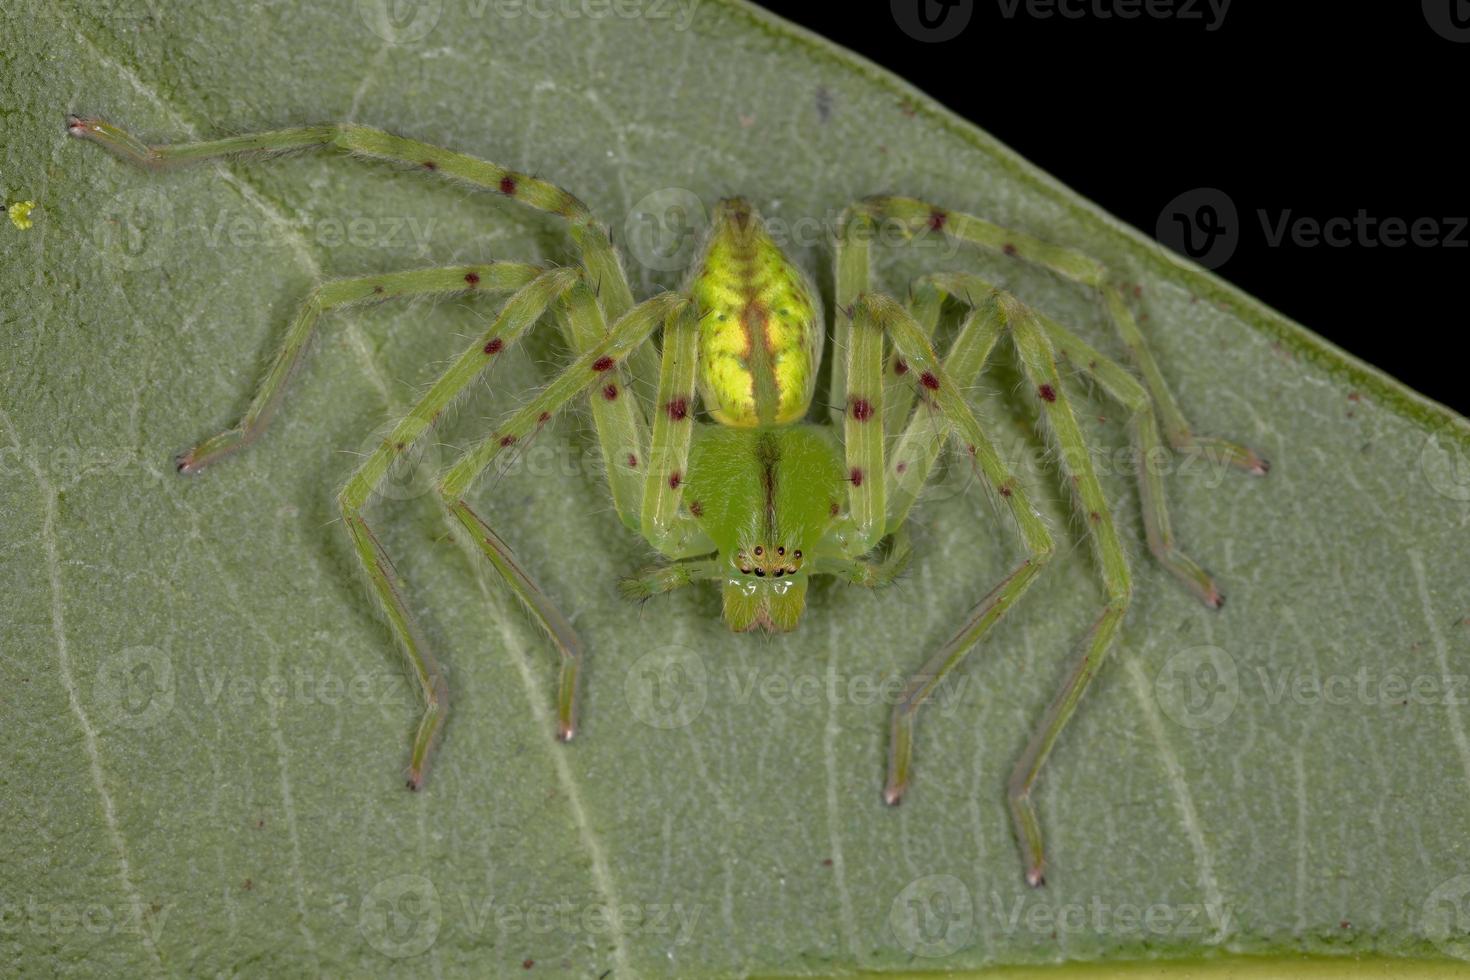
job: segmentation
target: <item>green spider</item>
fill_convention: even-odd
[[[178,457],[179,472],[195,473],[258,438],[278,405],[322,312],[369,301],[478,292],[510,294],[489,329],[458,357],[337,493],[344,525],[421,690],[425,708],[411,745],[408,786],[418,789],[447,710],[445,679],[402,601],[400,582],[362,513],[389,470],[498,356],[550,312],[573,349],[575,359],[502,426],[460,456],[436,484],[444,505],[537,621],[561,655],[556,737],[567,741],[576,733],[581,644],[567,621],[464,498],[474,482],[507,448],[529,438],[573,399],[588,394],[612,499],[621,520],[667,560],[622,582],[625,595],[641,599],[704,580],[722,586],[724,619],[732,630],[792,630],[801,618],[809,578],[824,574],[872,588],[891,582],[910,558],[903,526],[945,443],[952,441],[1013,519],[1026,553],[909,681],[893,711],[885,801],[896,805],[911,782],[914,720],[922,703],[1030,586],[1055,554],[1052,533],[1003,462],[964,396],[1003,336],[1011,342],[1096,550],[1107,601],[1081,643],[1081,653],[1011,773],[1007,796],[1030,885],[1042,885],[1046,853],[1031,791],[1052,747],[1102,663],[1130,603],[1131,583],[1125,553],[1058,371],[1061,356],[1129,411],[1148,546],[1157,559],[1212,609],[1224,601],[1210,575],[1175,546],[1158,468],[1144,463],[1166,444],[1180,452],[1207,452],[1260,476],[1269,465],[1247,447],[1194,435],[1167,388],[1131,314],[1100,264],[1083,255],[923,201],[889,196],[864,199],[845,210],[837,231],[831,425],[808,420],[826,333],[817,291],[769,235],[751,205],[736,197],[719,203],[700,259],[683,288],[636,303],[608,231],[575,196],[554,184],[474,157],[355,124],[310,126],[186,144],[150,146],[105,121],[69,117],[68,131],[149,169],[239,154],[326,147],[428,171],[500,194],[564,219],[582,261],[575,267],[544,268],[509,262],[421,269],[324,282],[305,301],[241,422]],[[908,236],[932,233],[1027,260],[1099,295],[1143,376],[1144,384],[1059,324],[971,274],[929,275],[914,281],[903,304],[871,288],[869,246],[881,224]],[[930,341],[946,299],[966,310],[956,337],[942,361]],[[628,378],[657,378],[657,403],[642,405]],[[701,402],[714,425],[695,419]]]

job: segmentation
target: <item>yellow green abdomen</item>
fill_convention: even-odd
[[[723,201],[716,212],[714,228],[691,292],[700,312],[700,397],[718,423],[740,427],[786,424],[803,418],[810,404],[821,352],[822,332],[812,291],[805,278],[768,236],[743,200]]]

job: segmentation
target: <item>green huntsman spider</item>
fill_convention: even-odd
[[[465,499],[473,483],[507,448],[532,436],[565,405],[587,393],[616,513],[666,560],[623,581],[624,594],[641,599],[700,581],[722,586],[724,619],[732,630],[791,630],[799,623],[809,578],[822,574],[872,588],[891,582],[910,558],[903,526],[945,443],[951,440],[1013,520],[1026,554],[973,608],[966,619],[910,680],[893,710],[885,801],[896,805],[911,782],[914,723],[919,707],[1029,587],[1056,553],[1051,531],[1008,469],[964,396],[1003,337],[1011,344],[1096,552],[1106,601],[1080,644],[1080,653],[1010,775],[1008,800],[1029,884],[1042,885],[1046,854],[1032,790],[1050,751],[1105,657],[1130,603],[1131,581],[1125,553],[1058,370],[1059,355],[1129,412],[1148,549],[1209,608],[1224,602],[1211,576],[1175,545],[1158,468],[1144,463],[1167,445],[1180,452],[1210,452],[1255,475],[1267,473],[1267,463],[1245,446],[1195,436],[1169,391],[1126,304],[1100,264],[1083,255],[923,201],[889,195],[862,200],[845,210],[837,233],[830,425],[808,418],[826,334],[817,292],[742,198],[720,201],[701,255],[683,289],[636,302],[607,230],[575,196],[555,184],[464,154],[356,124],[309,126],[185,144],[149,146],[107,121],[70,117],[67,131],[148,169],[240,154],[322,147],[416,168],[494,192],[564,220],[581,262],[549,269],[511,262],[427,268],[323,282],[306,298],[241,422],[178,457],[180,472],[195,473],[256,439],[267,426],[323,312],[368,301],[475,293],[510,294],[487,331],[456,359],[337,493],[341,514],[372,587],[421,689],[424,712],[412,741],[408,785],[417,790],[446,717],[446,683],[401,597],[401,585],[363,513],[387,471],[500,354],[550,313],[573,351],[574,360],[499,428],[462,454],[436,484],[444,505],[538,623],[560,655],[556,737],[566,741],[576,733],[581,643],[565,618]],[[870,244],[880,223],[912,236],[933,233],[1035,264],[1099,296],[1143,380],[1018,299],[970,274],[927,275],[914,281],[904,304],[876,290],[870,280]],[[964,311],[958,334],[942,361],[930,342],[946,300]],[[657,378],[657,402],[644,406],[628,378]],[[700,403],[714,424],[695,419]]]

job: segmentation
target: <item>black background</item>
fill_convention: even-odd
[[[838,4],[769,1],[762,5],[892,70],[1121,219],[1154,236],[1162,213],[1178,195],[1203,187],[1223,190],[1239,211],[1238,245],[1216,274],[1441,403],[1470,414],[1464,291],[1470,264],[1470,227],[1455,232],[1451,219],[1470,216],[1464,188],[1470,153],[1470,44],[1447,40],[1429,23],[1458,4],[1460,18],[1470,23],[1468,0],[1403,0],[1358,6],[1234,0],[1218,23],[1205,0],[1175,0],[1198,17],[1102,17],[1095,10],[1118,10],[1121,0],[1058,0],[1081,17],[1035,17],[1025,0],[1007,17],[1013,0],[974,0],[969,23],[951,40],[925,44],[901,29],[888,0]],[[1437,220],[1440,238],[1457,238],[1459,247],[1384,246],[1271,245],[1258,213],[1326,220],[1339,216]]]

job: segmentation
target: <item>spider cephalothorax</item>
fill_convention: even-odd
[[[323,311],[358,303],[421,296],[510,294],[491,324],[363,461],[338,495],[344,527],[419,685],[425,708],[410,751],[409,786],[417,789],[447,712],[445,679],[410,616],[391,562],[363,513],[387,473],[491,363],[539,323],[557,322],[574,356],[529,402],[462,455],[437,483],[446,510],[535,618],[561,656],[556,735],[567,740],[575,733],[582,645],[570,624],[467,501],[475,480],[503,453],[537,435],[558,410],[588,394],[613,506],[624,526],[639,533],[664,561],[622,582],[626,595],[641,599],[700,581],[723,588],[725,621],[733,629],[792,630],[803,613],[809,577],[822,574],[871,588],[890,582],[909,557],[903,526],[947,442],[1009,517],[1022,551],[1003,580],[981,593],[973,611],[911,678],[892,714],[886,801],[896,804],[910,785],[915,715],[936,687],[1029,587],[1054,555],[1052,534],[992,444],[965,395],[1003,339],[1016,355],[1030,409],[1050,432],[1060,468],[1098,556],[1104,602],[1060,691],[1013,769],[1007,793],[1030,884],[1041,884],[1045,854],[1031,790],[1050,751],[1113,642],[1132,595],[1128,562],[1057,365],[1060,356],[1126,409],[1140,462],[1165,449],[1209,453],[1259,475],[1267,464],[1246,447],[1194,435],[1166,387],[1130,310],[1099,264],[1079,253],[911,198],[878,196],[847,209],[836,234],[829,411],[808,419],[827,329],[811,280],[779,249],[748,202],[732,197],[715,206],[709,238],[684,288],[636,303],[606,229],[577,197],[552,183],[484,160],[356,124],[312,126],[175,146],[150,146],[108,122],[70,117],[67,130],[148,168],[248,152],[326,146],[452,178],[566,220],[580,259],[569,269],[500,262],[410,270],[325,282],[305,302],[242,421],[178,457],[179,470],[191,474],[253,441],[268,423]],[[909,283],[902,303],[875,289],[868,254],[879,224],[889,240],[931,234],[1033,263],[1097,295],[1142,373],[1144,383],[1062,326],[972,274],[936,274]],[[1157,560],[1213,609],[1223,600],[1211,577],[1175,545],[1157,467],[1140,464],[1139,496],[1148,545]],[[959,328],[942,362],[931,341],[945,303],[960,308]],[[656,402],[644,404],[629,379],[658,384]],[[700,401],[713,424],[698,419]]]

